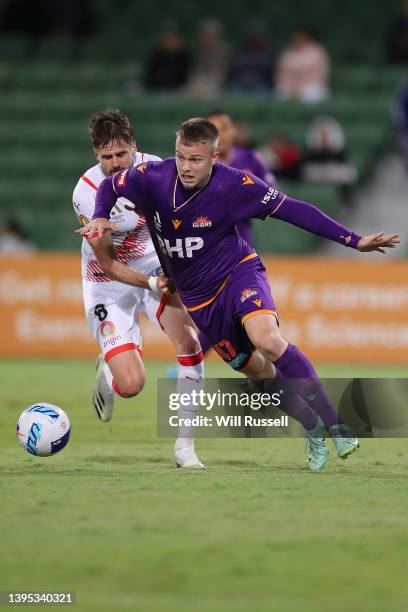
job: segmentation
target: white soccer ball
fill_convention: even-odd
[[[17,423],[17,438],[26,451],[34,455],[45,457],[57,453],[65,447],[69,441],[71,430],[70,422],[68,416],[62,409],[57,406],[43,402],[29,406],[23,411]]]

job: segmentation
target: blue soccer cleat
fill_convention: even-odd
[[[314,472],[322,470],[327,463],[329,452],[325,440],[325,435],[326,431],[322,422],[319,417],[317,424],[314,429],[306,432],[307,440],[306,444],[307,456],[307,463],[309,470]]]
[[[337,452],[337,454],[340,458],[344,460],[352,453],[356,451],[359,447],[359,442],[353,431],[345,424],[338,424],[333,426],[329,429],[332,439],[332,440]]]

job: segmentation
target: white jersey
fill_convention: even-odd
[[[159,265],[153,244],[143,215],[137,213],[134,204],[121,196],[117,201],[111,212],[110,220],[119,227],[120,232],[112,233],[112,238],[116,251],[117,259],[122,262],[141,272],[146,272]],[[90,221],[94,213],[96,192],[99,186],[105,177],[100,163],[87,170],[79,180],[73,192],[73,207],[80,223],[84,225]],[[108,283],[112,281],[102,270],[88,241],[84,238],[82,244],[82,278],[87,281]],[[161,161],[160,157],[136,152],[134,166],[146,161]]]

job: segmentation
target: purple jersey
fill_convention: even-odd
[[[284,196],[255,177],[219,163],[214,165],[210,181],[200,190],[186,190],[178,178],[175,160],[171,158],[162,162],[152,162],[115,174],[111,182],[117,196],[126,197],[143,210],[152,238],[166,274],[173,278],[183,301],[187,307],[195,307],[213,298],[234,268],[249,256],[255,257],[254,249],[239,237],[235,224],[245,218],[256,217],[265,219],[278,207]]]
[[[272,172],[267,167],[263,159],[259,153],[253,149],[238,147],[233,147],[232,152],[232,157],[228,164],[230,166],[239,170],[253,174],[276,189],[276,180]],[[249,219],[238,222],[237,227],[240,236],[250,244],[253,242],[251,227],[251,223]]]
[[[108,217],[118,197],[125,197],[143,211],[154,243],[165,273],[173,279],[184,303],[191,310],[199,309],[212,302],[225,285],[231,273],[243,262],[256,257],[254,250],[238,235],[236,224],[242,220],[252,218],[265,219],[270,216],[283,220],[340,243],[355,248],[360,238],[312,205],[289,198],[253,175],[218,163],[213,166],[211,177],[204,187],[194,191],[184,189],[178,178],[175,158],[170,158],[161,162],[145,163],[133,168],[119,172],[103,181],[97,193],[94,217]]]

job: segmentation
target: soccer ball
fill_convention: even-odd
[[[17,423],[17,438],[26,451],[31,454],[43,457],[49,456],[62,450],[67,444],[70,438],[71,428],[69,419],[65,412],[57,406],[42,402],[30,406],[23,411]]]

